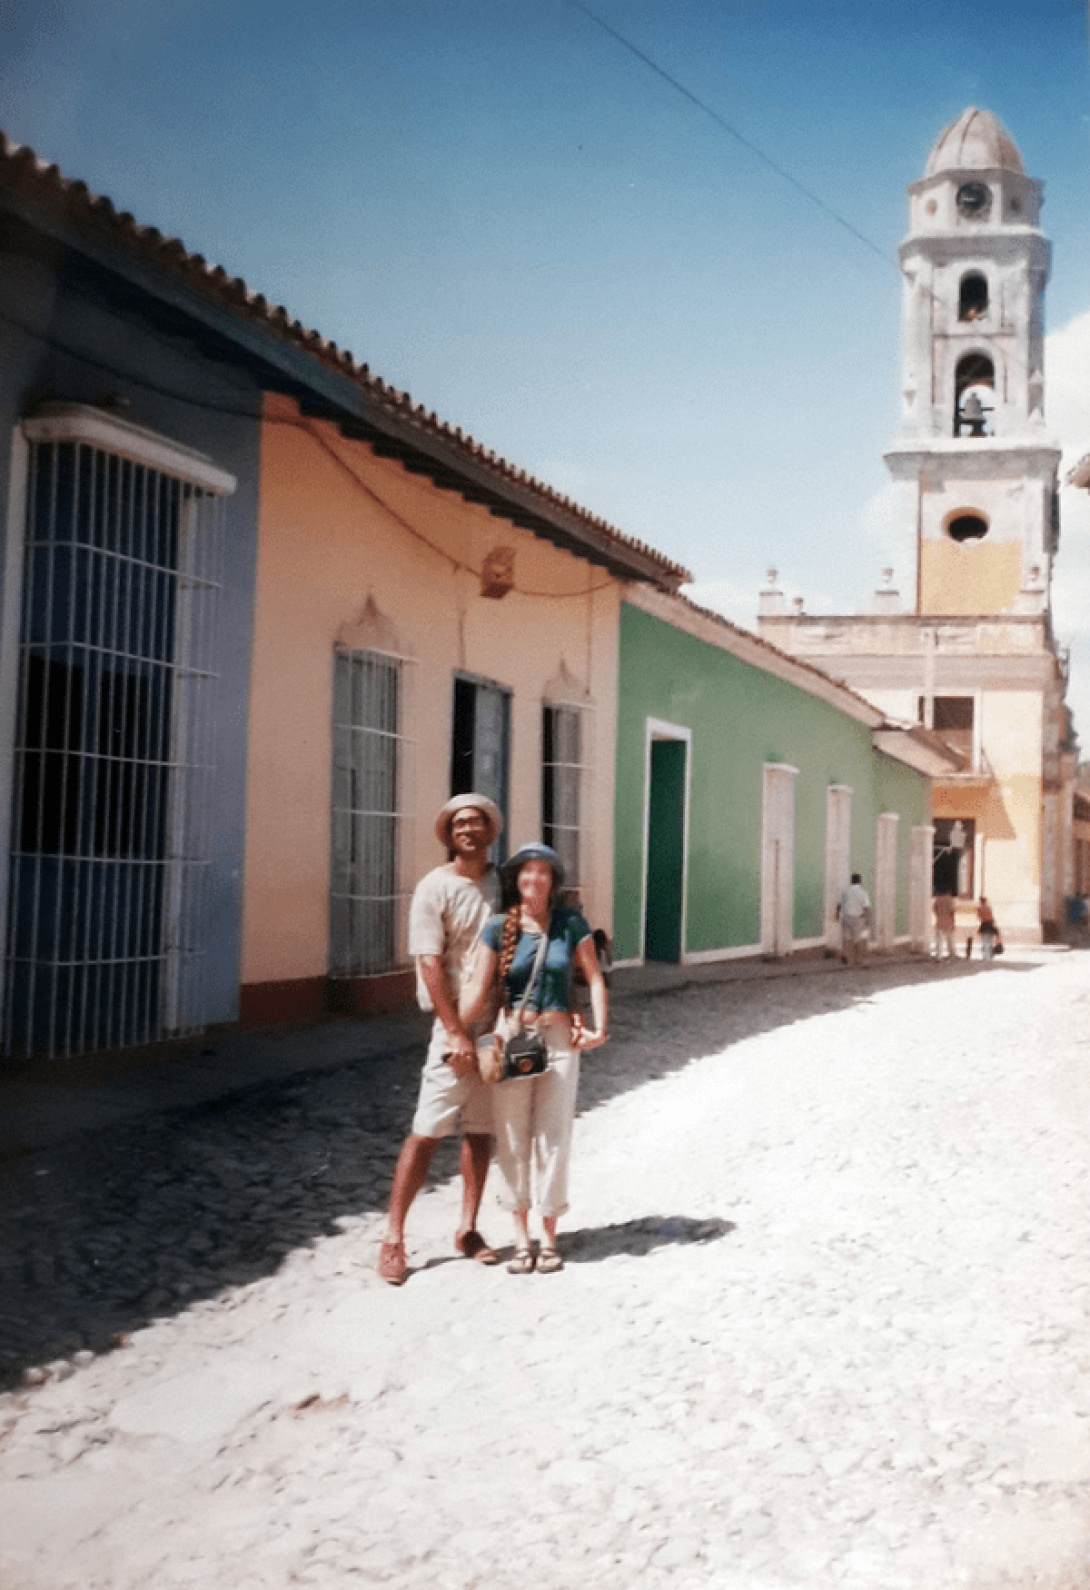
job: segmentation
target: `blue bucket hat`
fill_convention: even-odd
[[[544,843],[536,842],[522,846],[503,865],[502,872],[505,878],[513,879],[522,865],[527,862],[537,860],[546,862],[552,868],[554,879],[554,886],[559,889],[565,881],[565,869],[560,857],[556,851]]]

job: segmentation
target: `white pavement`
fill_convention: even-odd
[[[898,968],[702,986],[618,1005],[612,1048],[586,1060],[563,1273],[519,1278],[451,1257],[458,1187],[441,1182],[413,1210],[409,1284],[391,1290],[372,1273],[382,1217],[373,1210],[286,1254],[278,1272],[162,1319],[69,1376],[0,1399],[0,1584],[4,1590],[282,1590],[390,1584],[408,1590],[630,1590],[634,1586],[680,1590],[1085,1590],[1090,1584],[1090,1174],[1088,1163],[1090,955],[1022,951],[990,966]],[[499,1211],[488,1210],[485,1234],[507,1241]]]

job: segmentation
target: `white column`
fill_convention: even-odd
[[[841,893],[849,885],[852,801],[853,790],[848,786],[832,785],[827,792],[827,815],[825,877],[824,933],[827,947],[836,953],[840,947],[840,931],[837,916],[837,909]]]
[[[877,948],[887,951],[893,948],[895,926],[897,841],[899,818],[898,813],[883,813],[878,817],[875,895],[875,919]]]
[[[763,955],[777,957],[790,953],[793,947],[794,868],[794,782],[799,770],[786,764],[764,764],[761,915],[761,947]]]
[[[912,948],[926,954],[930,948],[932,932],[932,891],[934,832],[934,825],[917,825],[911,831],[910,868],[910,939]]]

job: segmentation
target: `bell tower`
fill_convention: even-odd
[[[866,613],[828,617],[787,610],[774,581],[761,600],[760,636],[847,683],[896,723],[943,743],[952,759],[932,784],[932,889],[959,897],[963,930],[974,932],[975,900],[986,893],[1008,938],[1034,942],[1060,935],[1073,873],[1073,794],[1078,748],[1065,698],[1067,665],[1051,627],[1050,586],[1058,538],[1057,485],[1060,451],[1045,429],[1043,397],[1043,304],[1051,246],[1038,229],[1043,184],[1027,175],[1011,137],[991,113],[970,107],[938,137],[921,178],[909,186],[911,220],[899,255],[904,278],[902,399],[898,438],[885,460],[913,507],[905,530],[917,549],[915,602],[902,604],[890,574]]]
[[[904,278],[902,411],[898,441],[884,456],[894,479],[914,486],[918,615],[1048,614],[1052,560],[1058,542],[1057,475],[1061,450],[1046,436],[1043,403],[1043,299],[1050,266],[1050,245],[1037,228],[1044,184],[1027,176],[1014,141],[991,112],[969,107],[942,133],[931,152],[923,177],[909,186],[910,228],[899,255]]]

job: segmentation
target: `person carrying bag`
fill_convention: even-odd
[[[545,1053],[543,1069],[514,1070],[492,1088],[497,1160],[505,1187],[500,1201],[511,1211],[515,1229],[515,1253],[507,1268],[511,1274],[552,1273],[564,1267],[556,1242],[557,1220],[568,1208],[568,1176],[581,1052],[601,1045],[607,1038],[608,994],[589,925],[580,913],[557,902],[565,874],[558,854],[544,843],[522,846],[501,871],[506,910],[489,918],[482,931],[473,973],[463,992],[459,1011],[464,1024],[479,1019],[497,993],[505,1016],[493,1037],[503,1032],[505,1054],[514,1051],[513,1066],[527,1038],[535,1038]],[[573,970],[580,967],[590,993],[592,1028],[573,1009]],[[542,1240],[536,1256],[528,1231],[531,1207],[541,1220]],[[489,1058],[481,1055],[482,1075]],[[517,1022],[519,1033],[508,1031]]]
[[[541,1074],[547,1068],[548,1050],[543,1037],[531,1027],[524,1026],[528,1003],[539,983],[548,943],[547,935],[541,934],[530,977],[518,1006],[514,1011],[505,1003],[500,1011],[493,1030],[478,1042],[478,1066],[482,1080],[489,1084]],[[531,1014],[533,1019],[540,1018],[540,1004]]]

